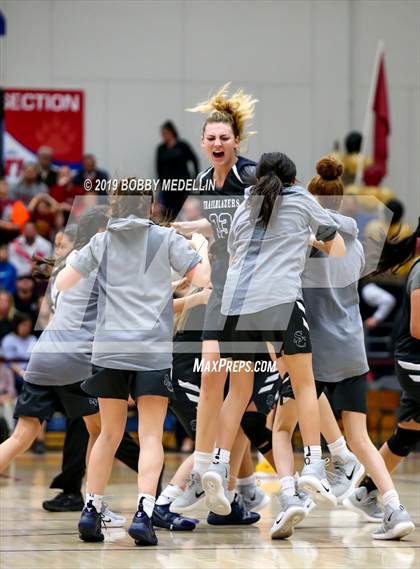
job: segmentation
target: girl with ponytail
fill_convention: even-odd
[[[182,498],[184,507],[192,506],[202,494],[201,478],[208,469],[212,460],[223,463],[227,472],[230,453],[240,421],[252,395],[252,379],[246,378],[243,373],[231,371],[229,381],[229,394],[223,404],[224,391],[227,375],[226,366],[222,365],[226,355],[221,350],[220,343],[222,339],[225,319],[221,313],[222,296],[229,264],[227,241],[232,220],[238,206],[244,199],[245,189],[255,183],[255,162],[239,154],[240,147],[250,134],[247,130],[247,123],[253,118],[256,99],[240,90],[228,96],[228,83],[207,100],[188,110],[207,115],[202,128],[201,145],[211,165],[199,174],[196,181],[202,204],[203,218],[190,222],[178,222],[171,224],[181,233],[189,235],[193,232],[200,232],[212,242],[210,248],[212,292],[206,307],[202,337],[202,364],[201,389],[197,414],[196,449],[194,456],[194,466],[190,481]],[[214,449],[216,432],[221,419],[227,438],[225,442],[225,451],[220,457]],[[231,492],[225,505],[219,508],[208,501],[209,508],[221,516],[229,515],[234,496]]]
[[[280,373],[284,373],[284,366],[280,359],[281,355],[290,374],[292,383],[298,392],[298,404],[299,422],[305,447],[305,465],[301,480],[309,488],[327,501],[335,502],[326,476],[324,464],[321,458],[319,413],[312,368],[311,348],[307,321],[301,295],[301,275],[312,231],[316,235],[312,239],[331,255],[343,255],[345,250],[342,238],[336,234],[336,226],[332,219],[308,192],[296,184],[296,168],[292,160],[283,153],[266,153],[261,156],[256,168],[257,182],[250,190],[248,199],[239,206],[233,219],[227,245],[231,260],[224,288],[221,311],[227,318],[223,334],[234,362],[245,363],[257,372],[259,345],[266,342]],[[223,491],[225,484],[222,470],[216,462],[203,477],[203,487],[209,486],[215,503],[223,505],[227,501]],[[230,439],[222,416],[217,434],[216,445],[221,456],[227,453],[226,441]],[[243,372],[243,385],[252,384],[253,373]]]
[[[359,310],[358,281],[365,264],[362,245],[357,238],[357,226],[353,219],[338,213],[343,198],[342,165],[335,157],[327,156],[317,162],[317,175],[313,177],[308,186],[309,191],[325,209],[334,221],[346,247],[346,256],[338,259],[329,259],[320,251],[313,251],[307,262],[302,276],[303,292],[313,351],[313,366],[321,412],[321,430],[331,452],[334,471],[330,480],[332,490],[338,500],[348,504],[350,499],[364,508],[371,521],[382,521],[383,515],[380,508],[372,508],[372,500],[366,500],[366,490],[357,490],[358,494],[352,498],[352,492],[367,468],[377,483],[387,511],[386,520],[382,528],[372,535],[377,539],[394,539],[410,533],[414,527],[408,515],[400,504],[398,495],[381,457],[369,437],[366,423],[367,401],[367,373],[369,369],[365,349],[363,324]],[[287,471],[283,458],[286,454],[284,431],[292,434],[296,424],[297,412],[292,386],[285,382],[282,391],[283,404],[278,411],[277,420],[284,434],[276,433],[274,437],[275,452],[284,488],[293,475],[293,458]],[[354,454],[349,451],[325,396],[324,391],[328,393],[335,411],[341,414],[346,437]],[[282,491],[282,503],[287,503]],[[283,523],[287,513],[287,508],[282,518]]]

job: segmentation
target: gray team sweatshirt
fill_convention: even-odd
[[[274,211],[267,228],[250,220],[249,200],[263,198],[250,196],[238,208],[233,219],[228,239],[228,249],[231,259],[224,289],[221,313],[226,315],[252,314],[282,304],[292,303],[301,297],[301,275],[304,267],[311,231],[316,234],[318,239],[326,241],[333,239],[337,228],[329,213],[322,207],[310,193],[300,186],[293,186],[284,190],[281,195],[278,211]]]
[[[86,277],[98,267],[98,315],[92,353],[92,362],[99,366],[116,369],[135,370],[156,370],[169,368],[172,364],[172,341],[173,309],[171,279],[171,268],[183,276],[201,261],[201,257],[194,251],[185,238],[177,234],[174,229],[161,227],[148,220],[131,215],[124,219],[111,219],[106,232],[96,234],[86,246],[80,250],[71,262],[72,267]]]
[[[362,246],[357,237],[358,232],[356,223],[352,218],[342,215],[335,211],[327,210],[337,226],[346,246],[346,253],[344,257],[329,257],[319,252],[307,260],[302,277],[303,293],[313,352],[313,365],[315,377],[318,381],[335,382],[366,373],[369,369],[366,356],[363,326],[359,308],[358,283],[364,264],[364,255]]]

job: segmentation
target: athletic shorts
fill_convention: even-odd
[[[325,392],[334,411],[339,414],[343,411],[357,412],[367,414],[367,373],[361,375],[349,378],[336,382],[322,382],[316,381],[316,389],[318,398]],[[290,399],[294,399],[293,389],[289,378],[284,381],[281,390],[281,404],[285,403]]]
[[[229,353],[232,360],[250,361],[254,362],[261,352],[261,348],[267,341],[272,344],[278,358],[282,353],[289,355],[308,353],[312,351],[308,324],[305,318],[305,308],[303,302],[301,300],[291,303],[278,305],[252,314],[236,315],[228,316],[225,327],[223,337],[224,342],[223,353]]]
[[[81,382],[71,384],[63,386],[44,386],[23,381],[23,385],[22,390],[18,397],[14,412],[14,416],[17,420],[20,417],[33,417],[38,418],[40,422],[50,419],[55,411],[63,411],[69,419],[74,419],[98,413],[99,409],[97,399],[89,395],[81,389]]]
[[[420,364],[397,359],[396,362],[396,374],[402,390],[398,415],[398,422],[413,420],[420,424]]]
[[[94,373],[82,383],[82,389],[90,395],[100,398],[107,398],[127,400],[130,395],[134,400],[141,396],[159,396],[171,398],[175,397],[170,368],[161,370],[147,371],[124,370],[105,368],[98,366],[93,366]]]
[[[173,386],[177,400],[181,401],[192,402],[197,404],[200,392],[201,380],[201,373],[198,371],[194,371],[194,363],[196,359],[199,361],[201,360],[201,354],[174,353],[172,373],[172,380]]]
[[[254,377],[254,385],[252,399],[256,406],[258,412],[267,416],[277,403],[280,396],[280,379],[278,371],[272,372],[261,372],[255,372]]]
[[[183,427],[190,438],[195,439],[197,410],[197,406],[199,398],[201,381],[201,374],[193,369],[195,359],[201,360],[201,354],[197,354],[179,353],[175,352],[173,359],[172,380],[175,393],[175,398],[170,401],[170,408]]]

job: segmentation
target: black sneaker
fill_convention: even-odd
[[[36,454],[41,455],[46,453],[46,447],[44,442],[42,441],[35,440],[31,448],[31,451]]]
[[[44,501],[41,506],[46,510],[52,512],[78,511],[82,511],[84,506],[84,502],[81,493],[69,493],[61,492],[52,499]]]
[[[169,511],[169,504],[165,505],[155,505],[152,518],[153,525],[160,528],[168,529],[172,531],[193,531],[199,522],[197,519],[184,517],[178,514]]]
[[[250,525],[260,521],[260,514],[253,512],[249,512],[244,505],[241,497],[236,493],[234,499],[231,505],[231,510],[230,514],[223,516],[210,511],[207,518],[207,523],[211,525]]]
[[[104,536],[101,530],[102,514],[97,512],[96,508],[93,506],[92,502],[88,502],[84,508],[81,515],[78,526],[79,534],[80,539],[86,542],[101,542],[104,540]]]
[[[157,545],[158,541],[154,530],[152,520],[143,510],[142,502],[143,497],[140,502],[138,510],[134,516],[130,528],[128,529],[128,533],[134,540],[136,545],[143,546]]]

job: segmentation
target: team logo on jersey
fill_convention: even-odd
[[[193,432],[197,431],[196,430],[196,419],[194,419],[190,421],[190,427]]]
[[[306,336],[303,331],[297,331],[294,333],[294,337],[293,341],[296,345],[297,347],[301,348],[305,348],[307,344],[307,341]]]
[[[273,394],[269,394],[268,396],[267,394],[266,403],[267,406],[270,410],[273,406],[274,408],[275,401],[275,397]]]
[[[164,385],[167,390],[172,393],[174,390],[172,383],[171,378],[169,374],[165,374],[163,380]]]
[[[96,407],[98,407],[98,403],[97,399],[93,398],[89,398],[89,400],[88,400],[90,405]]]

